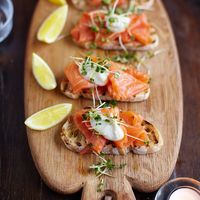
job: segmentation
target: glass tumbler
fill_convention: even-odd
[[[0,42],[1,42],[7,38],[11,31],[13,26],[13,12],[14,14],[13,4],[11,0],[0,0]]]

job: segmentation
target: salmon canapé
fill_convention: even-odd
[[[78,22],[72,30],[71,33],[74,42],[78,45],[84,48],[100,48],[110,50],[149,50],[155,48],[158,44],[159,40],[155,30],[149,22],[145,13],[133,13],[129,11],[125,13],[119,14],[115,14],[115,7],[112,11],[103,10],[99,10],[87,12],[84,12]]]
[[[131,111],[122,111],[117,107],[113,106],[113,104],[106,103],[104,102],[99,106],[95,108],[85,109],[78,111],[71,117],[71,121],[67,121],[63,127],[61,137],[66,146],[70,149],[74,151],[82,154],[94,152],[98,153],[113,154],[125,154],[131,151],[140,154],[153,153],[159,150],[163,143],[162,138],[158,130],[151,124],[143,119],[143,117]]]
[[[73,62],[66,67],[65,72],[66,79],[61,83],[61,91],[69,97],[73,98],[77,98],[81,96],[88,98],[93,98],[103,100],[110,100],[125,101],[130,102],[135,100],[140,101],[144,100],[148,97],[150,90],[149,82],[150,78],[148,74],[141,72],[137,70],[132,66],[125,66],[125,65],[113,62],[107,59],[103,59],[96,57],[87,57],[83,58],[74,58],[74,62]]]

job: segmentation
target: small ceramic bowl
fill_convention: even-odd
[[[187,178],[183,177],[184,178],[178,178],[171,180],[162,186],[158,191],[156,195],[155,200],[169,200],[171,195],[177,190],[181,188],[186,188],[191,189],[198,193],[200,198],[200,182],[191,178]]]

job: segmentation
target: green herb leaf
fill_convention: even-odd
[[[150,51],[149,52],[148,50],[147,55],[149,59],[155,56],[154,52]]]
[[[99,182],[97,186],[97,192],[101,192],[103,188],[104,184],[104,180],[105,179],[101,178],[100,177]]]
[[[90,82],[93,83],[94,83],[94,78],[90,78]]]
[[[94,49],[98,48],[97,47],[95,43],[91,43],[89,46],[89,48]]]
[[[91,25],[91,30],[95,32],[99,32],[99,27],[95,25],[93,25],[92,27]]]
[[[113,107],[117,106],[117,101],[113,100],[109,100],[111,101],[107,101],[100,107],[103,108],[109,107]]]
[[[150,142],[149,140],[145,140],[144,143],[146,146],[149,146]]]
[[[110,23],[113,23],[118,21],[118,19],[114,17],[110,17],[109,20]]]
[[[115,72],[114,76],[116,79],[119,78],[120,74],[120,72]]]
[[[93,51],[87,51],[86,54],[88,56],[92,55],[93,53]]]
[[[110,120],[109,119],[105,119],[104,121],[110,123]]]
[[[128,53],[130,52],[125,52],[125,53],[114,56],[111,58],[113,61],[118,62],[125,64],[127,64],[131,62],[139,62],[139,59],[136,52],[132,52]]]
[[[133,42],[135,40],[135,36],[133,35],[130,36],[130,37]]]
[[[118,7],[118,9],[117,7],[115,12],[120,15],[124,13],[123,9]]]
[[[111,2],[111,0],[102,0],[103,3],[107,5],[109,5]]]
[[[110,103],[109,104],[113,106],[111,107],[113,107],[117,106],[117,102],[118,101],[112,100],[108,102]]]

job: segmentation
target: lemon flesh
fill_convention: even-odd
[[[48,1],[57,5],[65,5],[66,3],[66,1],[64,0],[48,0]]]
[[[51,90],[55,88],[56,88],[57,85],[55,77],[53,73],[47,63],[40,57],[37,54],[33,53],[32,56],[32,70],[33,74],[39,85],[43,88],[47,90]]]
[[[25,125],[34,130],[45,130],[50,128],[56,125],[65,119],[69,113],[70,113],[72,108],[72,104],[64,103],[63,104],[59,104],[49,107],[38,112],[29,117],[25,122]]]
[[[39,29],[38,33],[37,34],[37,38],[38,40],[49,44],[55,42],[61,33],[64,27],[65,23],[67,19],[68,9],[68,5],[63,5],[65,6],[62,6],[57,9],[52,13],[48,16]]]

